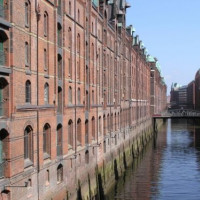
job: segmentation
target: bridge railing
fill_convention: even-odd
[[[188,109],[174,109],[172,110],[173,109],[165,111],[160,114],[160,117],[180,117],[178,116],[182,117],[184,116],[191,117],[189,116],[193,117],[200,116],[200,111]]]

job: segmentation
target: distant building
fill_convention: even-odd
[[[195,109],[195,81],[191,81],[188,85],[187,90],[187,105],[188,103],[187,108],[190,109]]]
[[[172,83],[170,95],[171,98],[170,99],[171,108],[178,108],[179,100],[179,96],[178,92],[180,85],[179,85],[176,83]]]
[[[180,108],[187,108],[187,103],[188,105],[187,100],[187,90],[188,86],[187,85],[185,86],[180,87],[178,92],[179,104],[178,103],[179,107]]]
[[[187,85],[185,86],[181,86],[176,83],[174,83],[173,85],[172,83],[171,92],[171,97],[170,101],[171,105],[171,108],[187,108],[187,103],[188,105],[187,98],[187,90],[188,86]]]

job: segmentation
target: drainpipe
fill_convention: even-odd
[[[37,72],[37,100],[36,104],[37,106],[37,186],[38,200],[39,198],[39,173],[40,169],[39,158],[39,107],[38,109],[39,103],[39,28],[40,12],[40,8],[38,4],[38,1],[36,0],[35,5],[36,12],[37,28],[37,60],[36,58]]]
[[[97,145],[99,144],[98,141],[98,108],[99,104],[98,93],[100,89],[100,79],[99,77],[95,79],[97,80],[98,78],[99,82],[98,85],[96,81],[96,106],[97,104],[96,111],[96,115],[97,127],[96,131],[97,129]],[[96,59],[97,57],[98,55],[98,62],[100,58],[100,52],[98,52],[98,46],[97,37],[96,39]],[[100,64],[98,67],[97,59],[94,60],[96,60],[96,68],[98,68],[98,73],[99,71],[98,75],[100,75]],[[97,17],[95,25],[95,30],[97,31],[98,17]],[[97,153],[96,155],[96,163],[97,161]],[[95,33],[97,34],[97,32]],[[97,72],[97,70],[95,71]],[[95,74],[97,75],[97,73]]]
[[[76,100],[77,96],[77,71],[76,67],[77,67],[76,63],[77,63],[76,59],[77,49],[77,45],[76,45],[77,43],[76,38],[77,40],[76,31],[76,23],[77,25],[76,18],[77,20],[76,14],[77,16],[76,9],[76,1],[74,1],[74,14],[75,26],[74,30],[75,40],[74,39],[75,43],[74,41],[75,45],[74,44],[75,48],[75,55],[74,53],[75,57],[75,124],[74,122],[75,126],[75,182],[77,179],[77,171],[76,164],[77,148],[77,98]],[[80,55],[80,52],[79,53]],[[80,63],[79,64],[80,66]]]

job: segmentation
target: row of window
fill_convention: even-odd
[[[31,83],[28,79],[25,84],[25,102],[27,103],[31,103]],[[44,100],[45,104],[49,104],[49,84],[47,83],[45,83],[44,88]]]
[[[31,24],[31,6],[30,1],[27,0],[25,3],[25,27],[29,28]],[[45,10],[43,17],[44,17],[43,29],[44,27],[43,31],[44,29],[44,36],[47,37],[48,35],[49,23],[48,14]]]
[[[103,128],[102,125],[101,117],[99,117],[99,119],[98,132],[95,128],[95,119],[96,118],[92,117],[91,122],[91,136],[89,136],[89,122],[87,119],[85,122],[85,140],[84,138],[85,144],[89,144],[90,143],[90,139],[95,140],[97,136],[96,133],[102,134],[102,127],[103,129],[104,136],[110,128],[111,131],[117,131],[117,128],[119,128],[119,114],[114,116],[112,114],[110,118],[108,114],[107,121],[105,116],[104,114],[103,121]],[[80,146],[83,144],[82,126],[82,122],[80,118],[79,118],[76,125],[77,127],[77,141],[74,140],[73,121],[71,120],[68,121],[68,149],[74,149],[75,145]],[[24,159],[27,160],[33,161],[33,129],[30,125],[25,128],[24,135]],[[48,123],[44,125],[43,130],[43,147],[44,159],[49,158],[51,154],[51,127]],[[63,139],[63,128],[62,124],[58,124],[56,131],[57,135],[56,143],[57,149],[57,156],[62,155]],[[74,143],[77,142],[77,144]]]
[[[31,83],[28,79],[25,84],[25,102],[27,103],[31,103]],[[45,104],[49,104],[49,84],[47,83],[45,83],[44,88],[44,100]],[[73,97],[72,99],[73,95],[72,88],[73,87],[69,86],[68,93],[68,103],[71,104],[73,103]],[[81,91],[79,87],[77,91],[77,96],[78,104],[81,104]],[[62,95],[59,95],[59,93],[63,92],[62,91],[62,87],[60,90],[58,89],[58,104],[62,104]],[[95,99],[94,92],[92,89],[92,102],[94,105]]]

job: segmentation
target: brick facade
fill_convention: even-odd
[[[125,134],[127,130],[142,123],[150,125],[151,115],[165,109],[166,103],[166,87],[162,82],[158,70],[155,80],[155,94],[151,93],[151,63],[147,60],[147,56],[137,36],[133,37],[132,26],[126,27],[125,15],[128,4],[123,0],[117,0],[115,5],[110,1],[64,0],[4,0],[3,9],[0,14],[0,37],[1,41],[0,74],[0,133],[1,137],[0,150],[1,157],[0,182],[0,199],[48,199],[58,193],[57,200],[66,195],[70,196],[77,187],[78,179],[82,182],[87,179],[88,173],[94,177],[96,164],[101,166],[107,158],[108,153],[121,148],[129,136]],[[151,96],[154,95],[157,102],[154,106],[154,111],[150,112]]]

